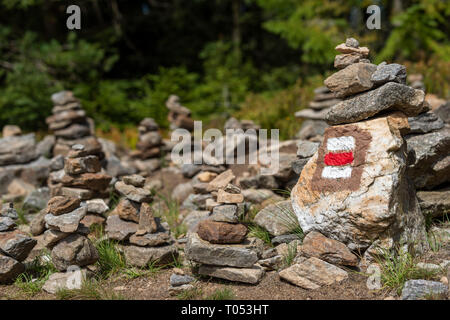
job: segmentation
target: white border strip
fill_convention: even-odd
[[[349,151],[354,149],[355,147],[355,141],[353,136],[344,136],[340,137],[334,138],[329,138],[327,141],[327,149],[332,152],[335,151]]]
[[[351,166],[341,166],[343,167],[335,166],[325,166],[322,171],[322,178],[332,179],[343,178],[350,178],[351,176],[352,170]]]

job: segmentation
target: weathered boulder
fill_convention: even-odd
[[[351,250],[365,249],[374,241],[379,238],[394,236],[395,242],[402,242],[415,247],[418,251],[427,246],[424,221],[413,189],[405,173],[406,163],[405,145],[400,133],[402,122],[390,121],[389,116],[347,125],[331,127],[326,130],[323,142],[317,153],[313,156],[304,168],[297,184],[291,192],[292,205],[304,232],[317,231],[329,238],[343,242]]]
[[[332,125],[357,122],[368,118],[385,111],[399,110],[409,116],[416,116],[424,111],[428,108],[424,102],[425,95],[423,91],[414,89],[405,85],[393,82],[388,82],[379,88],[350,97],[344,100],[330,109],[326,116],[327,123]]]
[[[75,270],[72,272],[65,272],[61,273],[57,272],[50,275],[48,279],[45,283],[42,288],[47,293],[54,294],[60,290],[66,289],[67,290],[81,289],[83,282],[89,277],[86,270]]]
[[[30,162],[38,157],[38,154],[36,150],[36,146],[35,135],[32,133],[27,135],[17,136],[11,136],[0,139],[0,166],[3,166],[11,164],[21,164]]]
[[[409,135],[405,137],[407,143],[408,157],[408,174],[414,182],[417,189],[431,189],[450,180],[450,157],[449,153],[450,147],[450,126],[446,125],[445,127],[439,130],[421,135]]]

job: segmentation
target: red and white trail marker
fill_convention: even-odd
[[[353,136],[340,136],[342,137],[329,138],[327,141],[327,152],[324,157],[324,163],[325,165],[322,171],[322,178],[330,179],[345,178],[350,178],[352,174],[352,169],[351,165],[354,159],[355,140]]]

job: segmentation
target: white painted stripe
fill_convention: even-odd
[[[325,166],[322,171],[322,178],[334,179],[341,178],[350,178],[351,176],[352,170],[351,166],[341,166],[343,167],[335,166]]]
[[[337,151],[350,151],[354,149],[355,147],[355,141],[353,136],[343,136],[341,137],[333,138],[329,138],[327,141],[327,147],[328,151],[332,152]]]

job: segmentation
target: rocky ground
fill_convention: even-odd
[[[223,164],[214,156],[194,151],[193,157],[201,156],[202,164],[188,164],[169,157],[175,143],[162,139],[158,124],[151,118],[142,119],[138,127],[139,137],[136,150],[120,150],[113,142],[96,137],[92,119],[88,118],[79,101],[69,90],[51,96],[55,105],[47,123],[52,134],[37,142],[34,134],[24,134],[14,125],[5,126],[0,141],[0,193],[3,204],[0,213],[0,299],[293,299],[297,300],[338,299],[448,299],[450,255],[450,133],[450,104],[426,96],[421,78],[416,76],[407,81],[406,68],[398,63],[373,65],[368,58],[369,50],[352,37],[336,48],[335,68],[340,69],[324,81],[325,87],[317,88],[313,101],[295,116],[306,120],[294,140],[261,144],[253,151],[248,145],[258,140],[258,135],[236,136],[236,149],[244,147],[246,159],[256,155],[260,162],[253,164]],[[177,96],[171,95],[167,102],[171,130],[181,129],[192,133],[194,123],[190,110],[183,106]],[[260,129],[253,121],[230,118],[223,129]],[[261,161],[261,156],[274,151],[279,153],[279,165],[273,173],[264,174],[269,165]],[[215,140],[221,148],[226,144],[227,136]],[[190,138],[182,142],[191,151]],[[232,151],[224,148],[225,156]]]

